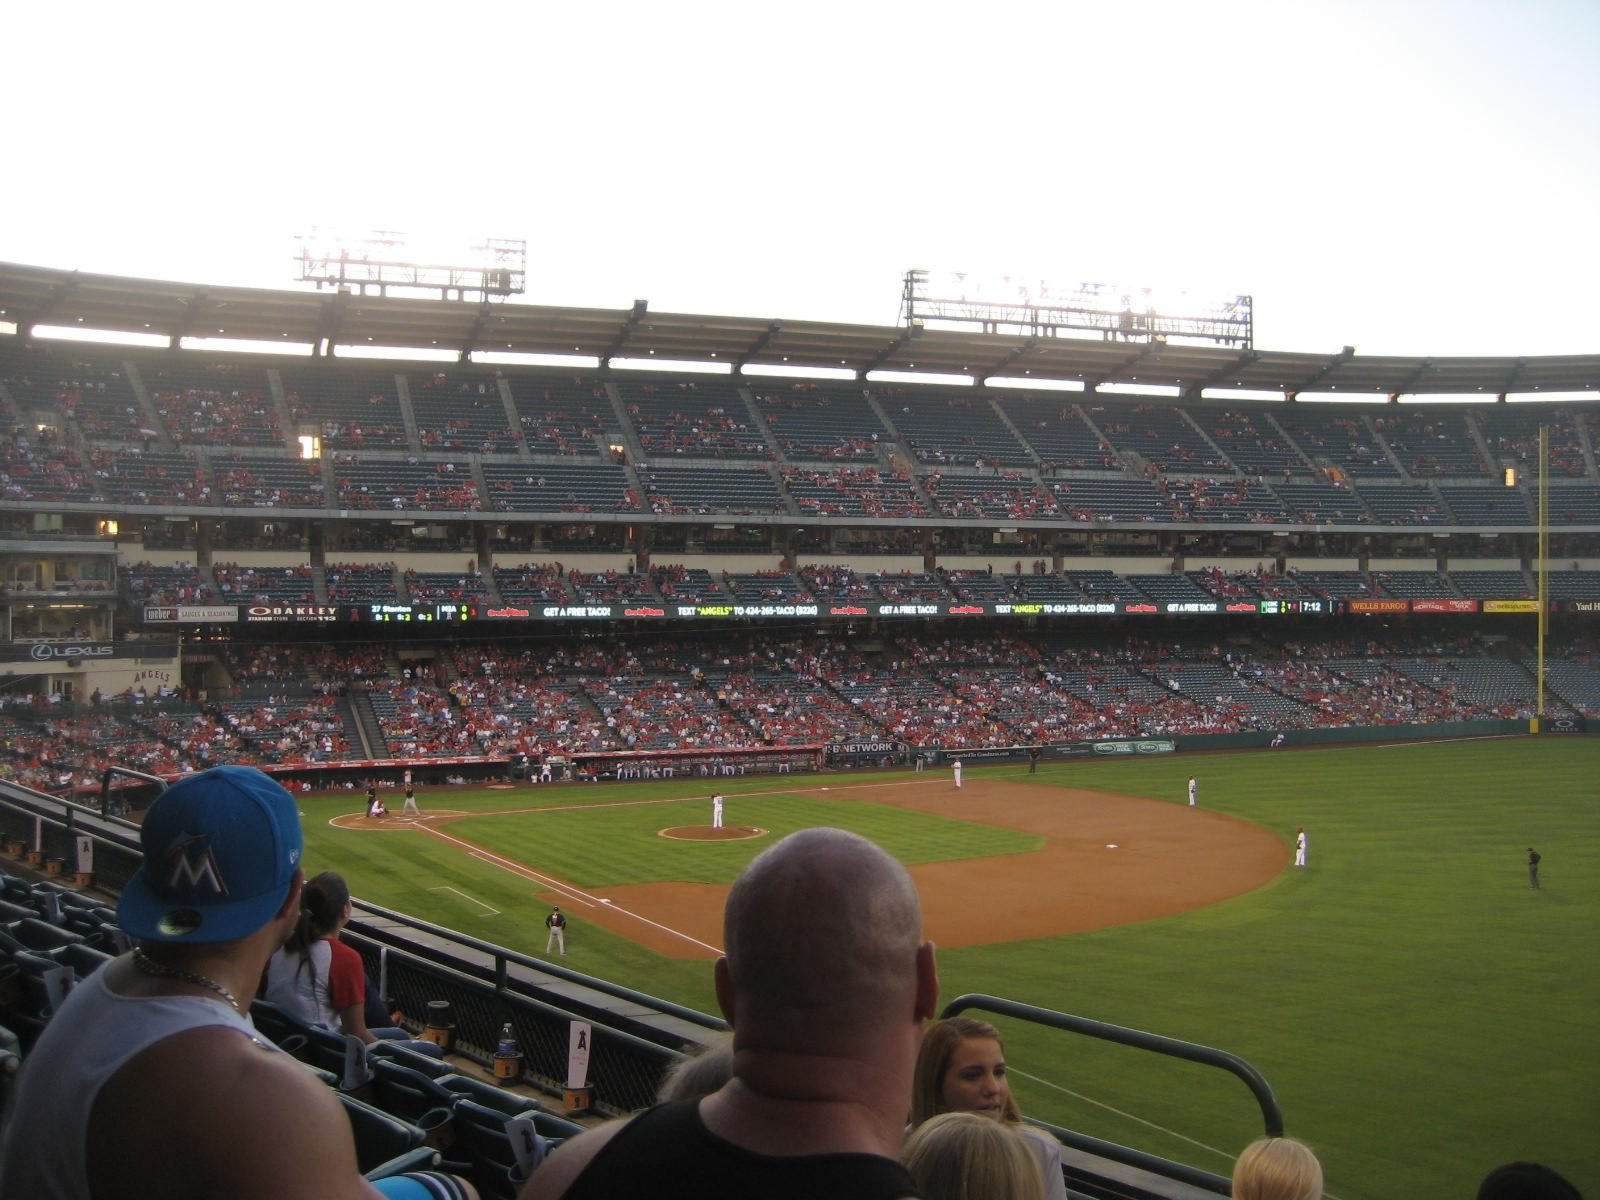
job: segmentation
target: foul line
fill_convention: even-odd
[[[1230,1162],[1236,1159],[1236,1154],[1222,1150],[1096,1099],[1038,1076],[1028,1073],[1008,1064],[1008,1072],[1038,1083],[1161,1133],[1216,1155]],[[1325,1189],[1322,1194],[1325,1200],[1339,1200],[1341,1199]]]
[[[430,888],[429,891],[451,891],[464,899],[485,909],[488,915],[502,915],[501,910],[495,909],[483,902],[479,901],[456,888],[446,885]]]
[[[462,847],[472,856],[533,881],[589,907],[604,907],[719,955],[722,950],[689,935],[595,896],[553,877],[545,875],[512,860],[507,859],[434,828],[428,828],[423,832]]]

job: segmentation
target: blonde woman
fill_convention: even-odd
[[[1323,1195],[1323,1172],[1318,1159],[1306,1145],[1292,1138],[1270,1137],[1257,1140],[1246,1147],[1237,1160],[1232,1179],[1233,1200],[1320,1200]]]
[[[989,1023],[969,1017],[958,1016],[931,1023],[925,1031],[914,1074],[911,1121],[913,1130],[941,1113],[972,1112],[1013,1128],[1035,1160],[1045,1200],[1067,1200],[1059,1141],[1023,1123],[1020,1110],[1010,1088],[1003,1044],[997,1029]]]
[[[928,1200],[1044,1200],[1043,1182],[1026,1137],[1017,1127],[970,1112],[953,1112],[936,1115],[913,1130],[902,1148],[901,1161]]]

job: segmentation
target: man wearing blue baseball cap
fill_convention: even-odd
[[[253,767],[223,766],[183,779],[156,798],[140,830],[144,861],[123,891],[118,906],[119,925],[138,945],[74,988],[24,1061],[0,1154],[0,1194],[42,1200],[114,1200],[138,1196],[317,1198],[471,1196],[471,1189],[448,1176],[424,1175],[383,1182],[381,1192],[360,1176],[350,1129],[337,1097],[295,1060],[258,1036],[246,1012],[268,960],[292,930],[299,914],[303,841],[296,802],[280,785]]]

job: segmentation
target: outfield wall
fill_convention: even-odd
[[[1282,748],[1526,735],[1530,732],[1527,720],[1510,719],[1334,728],[1282,730]],[[1271,748],[1280,731],[1268,730],[1222,734],[1166,736],[1073,742],[1038,746],[1040,762],[1054,762],[1066,759],[1171,753],[1175,752]],[[945,763],[958,758],[965,764],[1026,761],[1031,747],[1021,746],[961,748],[930,752],[930,762]],[[1553,736],[1589,732],[1584,721],[1546,722],[1544,732]]]

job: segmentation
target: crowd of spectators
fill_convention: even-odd
[[[79,708],[24,697],[0,712],[0,754],[9,777],[51,791],[92,782],[110,761],[170,773],[224,762],[324,763],[362,756],[353,701],[369,696],[385,743],[369,749],[377,757],[556,757],[811,748],[858,739],[891,739],[915,751],[1134,737],[1528,718],[1535,709],[1534,676],[1494,646],[1465,635],[1386,631],[1376,636],[1278,634],[1261,631],[1247,646],[1151,637],[1019,633],[903,634],[890,643],[856,642],[839,633],[718,638],[590,638],[577,643],[465,643],[401,660],[388,643],[237,643],[222,650],[232,685],[211,696],[138,689]],[[1572,700],[1547,694],[1547,716],[1599,715],[1600,655],[1590,638],[1549,647],[1571,678]]]

